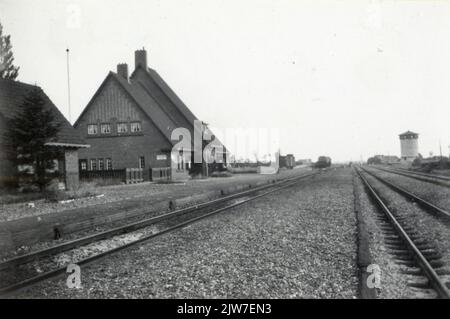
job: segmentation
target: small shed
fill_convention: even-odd
[[[54,114],[55,120],[62,125],[56,139],[50,143],[45,144],[49,147],[55,147],[61,149],[61,154],[60,158],[55,158],[58,162],[57,168],[59,172],[66,189],[74,189],[78,187],[79,182],[78,159],[78,150],[81,148],[88,148],[89,146],[58,109],[46,94],[42,90],[43,96],[46,102],[46,107],[50,108]],[[7,125],[8,120],[16,116],[19,111],[25,97],[29,92],[37,86],[15,81],[4,79],[0,79],[0,145],[4,145],[5,134],[8,130]],[[7,154],[11,152],[3,146],[0,152],[0,185],[12,179],[17,168],[8,160]]]

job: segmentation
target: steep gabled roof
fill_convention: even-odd
[[[12,80],[0,79],[0,112],[5,119],[10,119],[16,116],[20,112],[20,108],[27,94],[32,90],[37,87],[42,91],[46,104],[46,106],[52,110],[56,122],[61,123],[61,128],[57,135],[57,138],[54,144],[63,146],[80,147],[87,147],[88,145],[62,114],[40,87]]]
[[[123,77],[111,71],[105,79],[73,126],[77,127],[80,120],[91,105],[97,96],[103,89],[107,82],[111,79],[115,80],[144,113],[155,125],[163,135],[173,146],[177,142],[171,140],[172,131],[179,126],[176,122],[164,109],[167,105],[162,105],[162,101],[156,99],[154,96],[160,93],[164,94],[182,115],[186,120],[189,125],[188,129],[192,134],[194,130],[194,121],[198,119],[195,116],[159,75],[155,70],[149,69],[145,70],[139,66],[131,76],[128,81]],[[148,87],[143,83],[134,79],[134,76],[139,69],[143,71],[158,87],[162,91],[158,92],[153,92],[153,88]],[[217,138],[216,139],[218,143],[222,144]],[[191,136],[191,142],[193,142],[193,136]]]
[[[128,81],[122,77],[116,74],[111,72],[113,76],[122,86],[129,94],[132,98],[144,112],[148,117],[157,127],[170,142],[170,143],[175,144],[175,142],[171,140],[171,136],[172,130],[177,127],[175,123],[162,111],[155,100],[145,90],[138,82],[131,79]]]
[[[183,102],[154,69],[148,68],[148,73],[150,77],[154,80],[165,94],[175,105],[188,121],[190,123],[194,123],[194,120],[198,120],[197,118],[189,109]]]
[[[115,81],[124,91],[129,97],[155,125],[166,139],[172,144],[176,144],[171,139],[171,132],[176,126],[158,106],[151,96],[148,95],[138,82],[134,81],[131,79],[128,81],[111,70],[87,105],[74,124],[74,128],[78,127],[80,121],[84,115],[109,81]]]
[[[184,117],[189,125],[188,129],[193,133],[196,128],[198,127],[194,127],[194,121],[198,120],[198,119],[162,78],[155,69],[148,68],[145,70],[139,65],[130,77],[133,78],[138,70],[143,70],[146,75],[155,83],[161,91],[176,108]],[[223,146],[223,151],[227,152],[226,148],[220,140],[215,136],[215,145],[219,144]],[[148,92],[151,96],[150,88],[144,88]],[[208,131],[210,134],[214,134],[208,127]],[[201,131],[197,131],[201,137]],[[159,107],[164,107],[164,105],[159,105],[158,103]],[[142,83],[143,87],[145,85]]]

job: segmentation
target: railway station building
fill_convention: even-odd
[[[79,160],[79,168],[81,172],[102,172],[129,169],[135,169],[142,170],[143,180],[166,179],[187,179],[194,165],[205,165],[193,163],[193,147],[181,149],[174,156],[173,147],[179,142],[172,140],[172,131],[177,128],[183,128],[189,131],[193,139],[196,128],[194,124],[197,118],[155,70],[148,67],[147,60],[147,51],[143,49],[135,51],[135,68],[130,75],[128,65],[124,63],[118,64],[116,72],[110,71],[73,126],[89,143],[92,147],[80,151]],[[226,150],[224,146],[222,150],[214,153],[215,159],[209,170],[199,170],[209,172],[226,164]],[[202,134],[209,130],[206,124],[198,134]],[[217,138],[213,137],[216,142],[220,143]]]

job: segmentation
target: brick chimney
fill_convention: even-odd
[[[147,71],[148,66],[147,65],[147,53],[145,49],[144,48],[141,50],[136,50],[135,53],[135,69],[137,69],[139,65],[140,66],[145,70]]]
[[[129,80],[128,65],[126,63],[122,63],[117,65],[117,74],[122,77],[128,81]]]

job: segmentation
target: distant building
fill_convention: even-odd
[[[282,168],[284,167],[289,168],[294,168],[295,166],[295,158],[293,154],[288,154],[285,156],[279,155],[279,167]]]
[[[300,159],[296,160],[296,165],[308,165],[312,164],[312,159]]]
[[[418,150],[418,138],[419,134],[409,131],[399,135],[400,139],[401,151],[401,159],[404,160],[409,161],[413,161],[419,155]]]
[[[400,162],[400,158],[396,156],[386,155],[375,155],[374,158],[378,159],[381,165],[382,164],[392,164]]]
[[[73,126],[91,144],[91,148],[80,152],[79,166],[81,171],[99,171],[133,169],[143,169],[143,180],[152,179],[151,170],[156,171],[168,170],[172,179],[186,179],[190,170],[196,165],[202,173],[202,164],[194,164],[193,153],[194,131],[201,136],[202,132],[195,128],[194,121],[199,120],[194,115],[156,71],[147,66],[147,52],[143,49],[135,51],[135,70],[129,75],[128,64],[118,64],[116,73],[110,71],[98,89]],[[177,128],[183,128],[191,134],[191,149],[178,149],[176,154],[172,154],[172,149],[177,142],[171,139],[172,131]],[[218,151],[213,155],[217,162],[203,168],[203,173],[209,173],[215,169],[220,169],[225,161],[225,146],[222,153]],[[201,129],[205,132],[209,130],[205,124]]]
[[[45,106],[52,111],[55,119],[61,126],[60,130],[55,141],[45,144],[49,147],[58,148],[60,151],[60,157],[54,160],[58,161],[57,169],[61,174],[61,182],[65,184],[66,189],[77,189],[79,181],[78,158],[79,150],[85,148],[89,147],[82,137],[78,134],[45,93],[44,94]],[[0,145],[3,144],[8,129],[7,124],[8,120],[16,116],[25,97],[35,86],[12,80],[0,79]],[[1,149],[0,154],[0,185],[12,181],[18,168],[13,165],[8,159],[8,152],[10,155],[12,150],[5,149]]]

